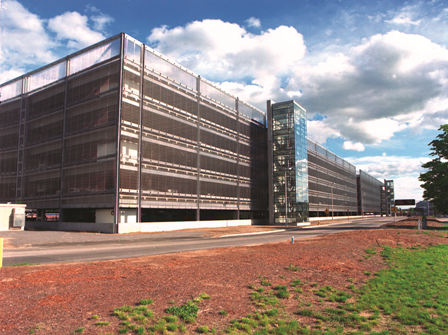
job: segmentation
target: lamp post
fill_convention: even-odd
[[[331,185],[331,189],[332,203],[332,222],[334,219],[334,214],[333,199],[333,185]]]
[[[362,209],[361,207],[362,211],[362,213],[361,213],[363,217],[364,215],[364,201],[363,200],[364,192],[362,192],[361,195],[362,199],[361,200]]]
[[[332,205],[332,222],[334,219],[334,214],[333,199],[333,187],[335,184],[336,183],[332,183],[330,187],[331,187],[331,191]]]

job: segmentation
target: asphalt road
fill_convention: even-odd
[[[44,264],[70,262],[80,262],[106,260],[121,259],[154,255],[175,253],[179,252],[251,245],[291,240],[291,238],[298,239],[314,237],[321,235],[361,229],[374,229],[395,219],[388,217],[383,217],[356,221],[325,226],[314,226],[285,231],[262,234],[241,235],[218,238],[190,237],[180,238],[163,238],[151,240],[140,240],[91,243],[75,243],[63,245],[45,245],[27,248],[5,249],[3,253],[3,266],[9,266],[26,262],[32,264]]]

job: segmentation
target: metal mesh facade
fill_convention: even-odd
[[[197,211],[200,218],[200,210],[219,210],[234,211],[233,218],[238,219],[238,211],[265,211],[267,202],[266,187],[266,138],[265,119],[263,113],[220,90],[198,76],[164,58],[139,42],[126,37],[122,94],[120,166],[119,186],[120,207],[139,207],[143,213],[147,209],[189,209]]]
[[[359,169],[359,173],[357,176],[358,203],[358,213],[362,215],[367,214],[382,214],[382,190],[384,186],[382,182],[371,176],[367,173]]]
[[[95,209],[137,209],[139,216],[144,209],[178,209],[194,211],[193,219],[199,218],[200,210],[212,210],[205,216],[213,218],[213,211],[226,211],[226,218],[238,218],[238,211],[266,211],[267,197],[266,131],[264,113],[217,88],[207,81],[166,59],[141,43],[123,33],[0,86],[0,202],[26,203],[28,208],[51,210],[59,210],[61,221],[95,220]]]
[[[356,215],[358,210],[357,203],[356,174],[356,167],[327,150],[320,145],[308,139],[308,167],[310,211],[310,217],[333,215],[335,216],[348,215]],[[326,209],[330,213],[325,213]]]
[[[115,174],[114,166],[116,150],[118,98],[120,75],[120,60],[117,53],[112,52],[109,58],[104,57],[105,48],[109,47],[115,42],[106,42],[101,46],[87,50],[84,55],[75,54],[68,62],[64,61],[37,71],[22,79],[22,91],[13,99],[0,104],[0,118],[2,134],[9,134],[9,138],[1,139],[0,159],[1,163],[0,178],[1,202],[9,201],[27,204],[28,208],[51,210],[69,208],[114,208]],[[91,58],[86,60],[85,54]]]

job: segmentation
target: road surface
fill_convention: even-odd
[[[145,240],[111,242],[91,243],[76,243],[64,245],[50,245],[11,249],[5,249],[3,253],[3,266],[9,266],[26,262],[32,264],[45,264],[69,262],[80,262],[106,260],[120,259],[181,252],[199,250],[252,245],[290,240],[293,236],[295,240],[313,237],[321,235],[361,229],[375,229],[386,223],[395,221],[390,217],[380,217],[324,226],[310,226],[292,230],[260,234],[240,235],[217,238],[206,238],[202,237],[188,238],[163,238],[149,241]]]

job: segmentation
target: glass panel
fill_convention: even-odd
[[[65,61],[61,63],[30,76],[29,91],[33,90],[46,85],[63,78],[66,76],[66,63]]]
[[[127,38],[125,40],[125,56],[136,63],[140,64],[141,62],[141,46]]]
[[[239,104],[238,108],[240,113],[247,116],[251,119],[256,121],[264,125],[266,124],[266,118],[265,114],[261,111],[251,107],[245,104],[241,101],[239,101]]]
[[[297,218],[298,222],[305,220],[308,215],[306,206],[308,203],[308,175],[307,152],[306,140],[307,136],[306,117],[306,111],[295,104],[294,109],[294,121],[295,143],[296,189],[296,201],[298,205],[297,212],[298,216]]]
[[[316,144],[316,150],[317,152],[325,157],[326,157],[327,153],[327,150],[320,146],[321,145]]]
[[[120,39],[110,42],[92,50],[90,50],[80,55],[75,57],[70,60],[70,65],[69,74],[73,74],[83,70],[91,66],[102,62],[106,60],[116,56],[120,54]]]
[[[145,68],[150,69],[179,83],[196,91],[196,85],[197,77],[193,74],[186,71],[163,59],[157,55],[151,50],[146,49],[145,52]]]
[[[19,80],[9,84],[2,87],[0,87],[0,101],[4,101],[11,98],[15,97],[21,94],[22,92],[22,79]]]
[[[232,97],[209,84],[201,80],[200,87],[201,94],[211,99],[221,103],[226,106],[227,106],[231,109],[235,110],[235,98]]]

